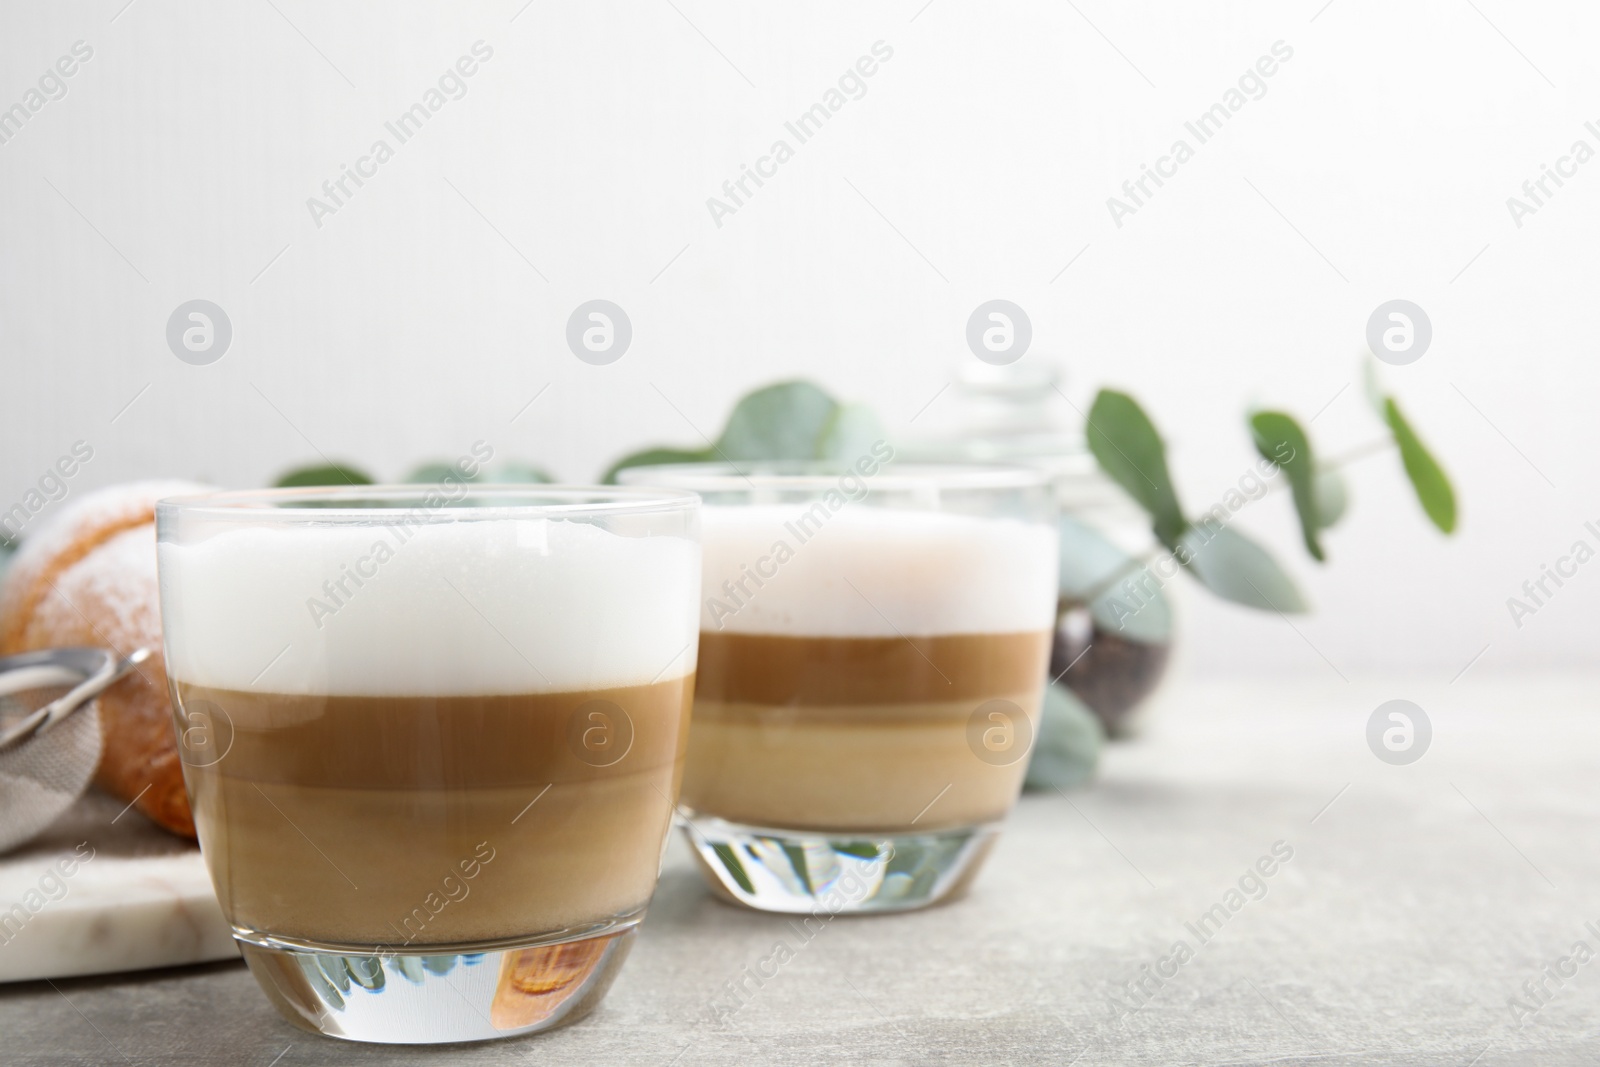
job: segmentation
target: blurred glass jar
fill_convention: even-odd
[[[1047,471],[1061,510],[1061,558],[1057,621],[1049,673],[1092,710],[1111,738],[1128,736],[1136,725],[1137,713],[1165,676],[1173,643],[1173,605],[1162,581],[1148,566],[1154,541],[1146,514],[1099,467],[1085,444],[1082,418],[1060,390],[1060,373],[1055,363],[1038,357],[1003,366],[964,360],[947,398],[930,405],[924,431],[896,448],[900,459],[917,462],[1026,463]]]

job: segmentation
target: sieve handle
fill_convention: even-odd
[[[118,659],[42,709],[46,714],[37,729],[36,734],[43,734],[52,728],[69,714],[98,695],[132,669],[149,658],[151,650],[140,648],[125,658]]]
[[[0,696],[44,685],[59,685],[75,681],[79,683],[65,695],[27,715],[0,736],[0,751],[4,751],[48,729],[108,687],[127,671],[150,656],[150,649],[140,649],[122,659],[109,650],[92,648],[68,648],[28,653],[0,658]]]

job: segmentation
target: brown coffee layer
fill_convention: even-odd
[[[879,705],[833,705],[822,708],[724,703],[697,699],[682,801],[685,809],[752,826],[818,831],[915,832],[976,825],[1001,819],[1015,802],[1027,764],[1027,751],[1021,748],[1010,761],[974,749],[973,714],[983,701]],[[1041,683],[1037,681],[1027,690],[988,697],[1007,701],[1027,717],[1026,732],[1037,734]]]
[[[816,637],[701,631],[696,696],[701,700],[781,706],[877,705],[982,701],[998,694],[1025,692],[1040,683],[1049,658],[1049,631],[992,634],[960,634],[908,637]]]
[[[1049,631],[881,638],[835,638],[703,632],[683,803],[690,809],[739,823],[788,829],[905,831],[969,825],[1000,819],[1016,800],[1027,758],[1000,766],[975,754],[969,736],[970,718],[986,700],[1009,700],[1036,725],[1050,638]]]
[[[259,933],[331,944],[386,946],[397,951],[535,935],[630,913],[643,907],[652,892],[684,764],[693,676],[643,686],[578,693],[448,697],[303,697],[219,690],[173,682],[183,712],[177,729],[192,731],[202,711],[217,747],[191,746],[185,774],[202,846],[225,915],[235,926]]]
[[[594,766],[602,757],[579,747],[586,730],[591,743],[607,743],[607,730],[615,730],[617,744],[632,736],[626,759],[627,772],[668,765],[681,754],[687,722],[682,706],[684,693],[693,687],[693,676],[655,684],[569,693],[429,697],[297,696],[215,689],[175,681],[175,699],[192,714],[186,723],[208,725],[195,716],[217,707],[216,743],[225,744],[231,726],[232,745],[219,765],[233,778],[350,788],[406,789],[425,788],[456,789],[610,779],[619,773],[613,766]],[[190,747],[184,757],[189,764],[208,762]],[[588,709],[609,718],[590,721]],[[626,719],[619,719],[608,705],[621,709]]]

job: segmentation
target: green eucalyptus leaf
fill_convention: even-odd
[[[1336,524],[1342,517],[1347,509],[1348,493],[1345,481],[1338,469],[1326,468],[1316,472],[1314,483],[1318,523],[1321,528],[1329,528]]]
[[[435,485],[440,483],[475,482],[481,480],[479,475],[467,476],[452,464],[441,462],[423,463],[413,469],[404,479],[405,483]]]
[[[482,475],[482,480],[492,483],[503,484],[548,484],[556,481],[544,469],[522,461],[509,460],[490,469]]]
[[[390,956],[386,962],[390,970],[413,984],[422,985],[425,979],[425,973],[418,958],[413,956]]]
[[[352,985],[350,975],[345,965],[345,957],[334,955],[320,954],[316,957],[318,964],[326,978],[336,985],[341,994],[349,994]]]
[[[1362,363],[1362,385],[1367,401],[1380,418],[1385,416],[1385,404],[1387,395],[1376,358],[1369,356]]]
[[[374,479],[358,469],[340,464],[298,467],[282,475],[274,484],[278,488],[355,485],[374,485]]]
[[[725,868],[741,888],[748,893],[755,893],[754,886],[739,857],[731,846],[721,842],[712,842],[712,849]]]
[[[1138,568],[1134,558],[1111,542],[1098,531],[1072,516],[1063,514],[1058,520],[1060,561],[1059,570],[1059,592],[1061,596],[1080,600],[1088,597],[1100,586],[1126,570],[1130,575]]]
[[[1322,524],[1315,491],[1316,468],[1309,439],[1296,420],[1284,412],[1261,411],[1251,416],[1250,425],[1257,450],[1262,457],[1279,468],[1289,480],[1294,503],[1306,549],[1315,560],[1322,561],[1326,558],[1317,536]]]
[[[668,448],[652,448],[631,454],[619,460],[607,471],[602,480],[603,484],[614,484],[618,473],[624,469],[643,466],[655,466],[667,464],[707,462],[715,457],[715,453],[708,450],[697,451]]]
[[[1156,574],[1147,565],[1141,565],[1125,579],[1096,596],[1088,606],[1094,622],[1103,630],[1130,640],[1153,644],[1164,644],[1172,638],[1173,618],[1170,603]]]
[[[807,460],[816,458],[818,447],[839,406],[833,398],[812,383],[795,381],[775,384],[749,393],[737,403],[716,445],[717,454],[729,461],[754,460]]]
[[[1384,415],[1400,452],[1405,472],[1410,481],[1427,516],[1439,530],[1447,534],[1454,531],[1457,519],[1455,494],[1447,476],[1416,434],[1392,397],[1385,400]]]
[[[1058,521],[1060,554],[1059,594],[1062,599],[1081,607],[1085,601],[1096,625],[1138,641],[1161,642],[1170,638],[1172,620],[1170,605],[1155,575],[1144,565],[1089,526],[1071,515],[1062,515]]]
[[[861,405],[841,405],[818,386],[804,380],[774,384],[751,392],[737,402],[716,444],[706,449],[653,448],[634,453],[616,462],[604,476],[605,483],[614,483],[617,473],[626,468],[667,463],[830,460],[849,463],[871,452],[872,446],[887,436],[881,423],[870,409]]]
[[[1302,613],[1310,609],[1290,577],[1266,550],[1231,528],[1210,521],[1188,528],[1182,537],[1179,559],[1185,560],[1190,572],[1213,593],[1225,599],[1250,607],[1289,613]]]
[[[1128,394],[1103,389],[1097,396],[1088,416],[1086,434],[1089,447],[1102,469],[1137,501],[1150,514],[1156,538],[1170,548],[1174,547],[1187,527],[1167,468],[1164,444],[1153,424],[1137,402]]]
[[[323,971],[322,956],[299,955],[298,959],[301,971],[314,989],[319,998],[336,1009],[343,1009],[344,1000],[339,990]],[[348,978],[344,990],[348,992]]]
[[[802,846],[784,842],[780,847],[788,860],[791,868],[797,879],[808,895],[814,893],[814,888],[811,882],[806,852]]]
[[[377,956],[348,956],[342,958],[346,968],[355,983],[370,991],[379,991],[385,987],[386,981],[383,974],[382,961]]]
[[[1024,784],[1027,789],[1076,788],[1093,779],[1104,738],[1103,731],[1098,719],[1076,695],[1063,686],[1052,684],[1045,687],[1038,732],[1029,761]]]
[[[873,444],[888,439],[881,421],[869,406],[858,404],[839,404],[825,425],[814,446],[814,458],[850,464],[863,457],[871,455]]]

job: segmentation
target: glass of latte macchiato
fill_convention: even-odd
[[[164,501],[158,507],[159,573],[166,660],[188,790],[205,861],[245,959],[269,998],[292,1023],[321,1034],[373,1042],[456,1042],[521,1034],[572,1022],[597,1004],[622,963],[655,886],[684,766],[695,666],[700,563],[697,499],[689,492],[606,488],[478,486],[457,481],[433,487],[365,487],[226,493]]]
[[[1043,476],[1023,468],[898,465],[880,441],[851,465],[741,464],[637,468],[623,473],[625,482],[693,490],[701,495],[704,557],[698,675],[680,815],[713,889],[757,909],[788,912],[893,911],[927,905],[961,892],[975,874],[1019,792],[1038,722],[1056,603],[1057,538],[1053,502]]]

